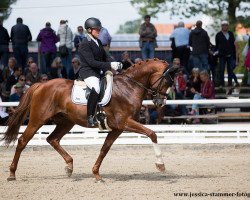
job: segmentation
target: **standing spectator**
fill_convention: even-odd
[[[3,23],[1,19],[0,20],[0,65],[4,65],[3,66],[2,70],[5,66],[6,68],[8,64],[9,50],[9,44],[10,38],[7,30],[3,27]]]
[[[41,74],[39,73],[37,64],[36,63],[32,63],[30,66],[30,71],[26,76],[26,80],[27,84],[31,86],[32,85],[35,83],[39,82]]]
[[[142,59],[145,60],[149,58],[154,58],[155,56],[155,49],[157,46],[156,39],[157,35],[157,31],[154,25],[151,23],[150,22],[151,17],[148,15],[147,14],[144,18],[144,22],[140,27],[139,32],[140,38],[140,42],[139,40],[142,55]]]
[[[77,29],[77,33],[75,35],[74,40],[74,44],[76,51],[76,56],[78,56],[78,49],[79,45],[83,39],[84,38],[86,37],[84,33],[83,27],[82,26],[78,26]]]
[[[73,38],[73,34],[70,28],[67,24],[68,21],[66,20],[62,20],[61,19],[60,24],[58,31],[58,37],[60,38],[60,42],[59,46],[63,46],[66,45],[68,53],[67,55],[63,57],[61,56],[62,61],[63,65],[66,69],[67,74],[68,74],[71,67],[72,54],[72,50],[73,46],[72,47]]]
[[[125,70],[134,64],[131,60],[131,59],[128,52],[126,51],[122,53],[122,61],[121,61],[123,65],[123,70]]]
[[[243,59],[245,60],[244,64],[248,72],[247,80],[247,84],[249,87],[250,83],[250,38],[249,36],[248,42],[246,48],[247,49],[245,58]]]
[[[98,37],[98,38],[101,42],[105,51],[106,52],[108,57],[110,57],[111,56],[109,52],[110,48],[110,46],[112,38],[109,33],[107,29],[103,27],[102,26]]]
[[[28,42],[31,41],[32,41],[32,36],[28,26],[23,24],[23,22],[22,18],[17,18],[17,24],[12,27],[11,30],[11,38],[13,49],[14,56],[16,59],[19,66],[22,66],[23,71],[24,70],[26,63],[28,55]]]
[[[55,32],[51,27],[51,26],[50,22],[47,22],[45,26],[40,32],[37,37],[37,41],[40,42],[41,42],[40,47],[39,49],[42,56],[41,74],[42,73],[49,73],[52,62],[56,55],[57,47],[56,49],[56,44],[59,40]]]
[[[81,64],[79,58],[75,57],[72,59],[72,69],[71,67],[68,79],[74,80],[78,78],[79,74],[79,70],[81,66]]]
[[[221,26],[221,31],[217,33],[215,38],[216,44],[216,48],[218,51],[219,60],[220,80],[220,86],[225,86],[224,80],[224,76],[225,66],[227,63],[228,81],[228,86],[232,86],[232,78],[234,78],[234,80],[237,86],[239,85],[237,78],[233,72],[234,67],[235,69],[236,63],[236,56],[235,39],[234,35],[231,31],[227,30],[229,29],[229,23],[226,21],[222,21]]]
[[[195,29],[191,31],[189,38],[189,44],[192,48],[192,51],[193,65],[201,70],[205,70],[207,71],[209,70],[208,61],[208,56],[210,41],[209,37],[207,33],[202,27],[202,21],[198,20],[196,23],[196,27]]]
[[[190,70],[188,68],[188,62],[190,54],[189,42],[189,38],[190,32],[187,28],[184,27],[184,23],[183,22],[179,22],[177,27],[170,36],[170,38],[174,38],[175,44],[175,56],[180,59],[181,65],[182,66],[184,67],[185,71],[189,73]]]

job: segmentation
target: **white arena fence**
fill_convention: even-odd
[[[155,131],[158,137],[158,141],[160,144],[185,143],[198,143],[202,144],[207,143],[250,143],[250,124],[232,123],[233,124],[194,125],[144,125],[147,127]],[[76,125],[75,125],[68,134],[64,136],[61,142],[62,145],[90,145],[103,144],[104,141],[108,133],[107,131],[100,131],[96,128],[86,128]],[[226,105],[231,104],[246,105],[250,105],[250,99],[214,99],[212,100],[169,100],[164,103],[169,104],[194,104],[192,103],[207,105],[223,104]],[[151,140],[145,136],[137,133],[124,132],[117,140],[114,144],[151,144]],[[46,138],[54,129],[56,125],[43,125],[37,132],[28,145],[50,145],[46,142]],[[0,106],[17,106],[19,102],[1,102]],[[2,133],[6,132],[6,126],[0,126],[0,140],[2,137]],[[145,105],[149,105],[154,104],[150,99],[142,102]],[[20,133],[24,132],[26,126],[20,126]],[[2,146],[4,142],[0,142],[0,146]]]

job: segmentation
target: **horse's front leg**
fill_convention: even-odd
[[[101,182],[103,181],[102,178],[99,173],[99,169],[103,160],[107,154],[115,140],[117,139],[122,132],[123,131],[113,130],[110,132],[109,132],[102,147],[99,155],[92,169],[92,171],[95,177],[97,182]]]
[[[156,164],[157,169],[162,172],[166,171],[165,170],[165,167],[162,156],[161,150],[157,142],[157,136],[153,130],[147,128],[141,124],[131,119],[128,119],[124,130],[127,131],[134,132],[145,135],[149,137],[153,143],[153,147],[155,152],[156,158],[157,159],[155,164]]]

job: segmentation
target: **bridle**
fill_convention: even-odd
[[[170,74],[169,73],[169,68],[166,70],[165,70],[163,74],[152,84],[150,88],[145,87],[143,84],[135,80],[129,76],[125,74],[126,77],[132,82],[136,84],[145,90],[155,98],[155,97],[159,97],[160,95],[167,96],[167,94],[162,92],[160,92],[160,89],[163,83],[164,79],[167,80],[168,83],[170,83],[170,87],[172,85],[174,81]],[[153,87],[158,81],[159,83],[155,89]]]

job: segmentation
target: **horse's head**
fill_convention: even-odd
[[[153,101],[156,106],[162,106],[164,102],[164,97],[165,99],[167,89],[172,86],[174,82],[174,75],[182,69],[175,67],[167,67],[169,66],[167,62],[163,61],[158,62],[160,63],[157,62],[157,71],[151,75],[150,82],[150,86],[152,90],[153,90],[155,94],[154,95]]]

